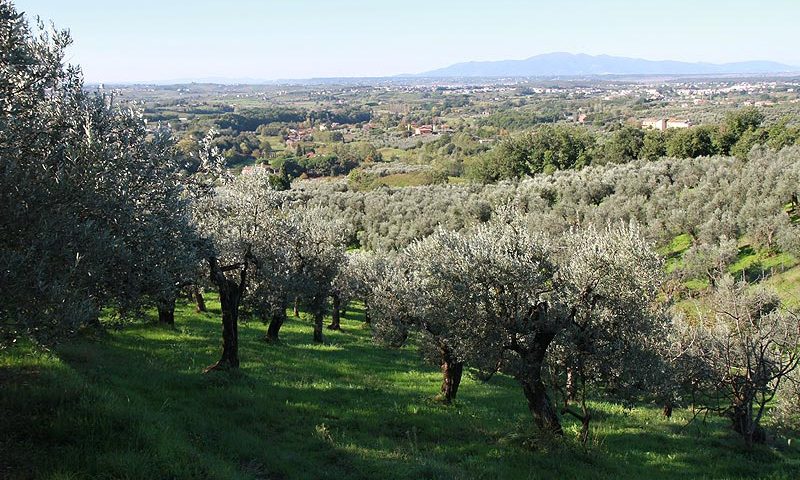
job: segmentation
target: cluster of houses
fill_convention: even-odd
[[[311,141],[313,137],[312,136],[312,129],[290,129],[286,138],[286,147],[291,148],[303,142]]]
[[[409,124],[407,128],[409,131],[413,132],[413,136],[420,136],[450,133],[453,131],[449,126],[445,125],[421,125]]]
[[[248,165],[244,167],[241,172],[242,175],[271,174],[275,174],[276,173],[273,168],[269,165],[264,163],[258,163],[254,165]]]
[[[672,128],[688,128],[692,126],[692,122],[688,119],[662,118],[659,119],[655,118],[650,118],[642,120],[642,128],[650,128],[662,131]]]

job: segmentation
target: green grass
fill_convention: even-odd
[[[776,274],[767,279],[764,284],[774,289],[778,293],[785,304],[790,307],[795,308],[800,308],[800,266],[796,266],[784,271]]]
[[[740,248],[739,254],[737,260],[729,269],[730,273],[736,277],[744,277],[753,283],[786,271],[797,265],[798,261],[794,256],[788,253],[775,252],[767,249],[754,250],[750,245],[746,245]]]
[[[437,369],[422,362],[414,348],[391,350],[375,346],[356,313],[343,320],[343,332],[328,332],[326,345],[311,344],[311,325],[293,318],[282,330],[283,342],[274,346],[261,341],[265,326],[253,321],[240,327],[241,371],[200,373],[219,356],[219,305],[210,298],[211,313],[195,314],[189,305],[179,305],[175,330],[144,322],[105,334],[76,338],[46,353],[21,345],[0,352],[0,478],[85,479],[179,479],[198,478],[242,479],[391,478],[409,479],[608,478],[657,479],[680,478],[800,478],[800,452],[795,447],[759,447],[748,453],[720,419],[685,427],[688,412],[678,412],[673,420],[662,419],[655,405],[625,409],[612,403],[596,402],[591,444],[586,451],[574,443],[578,426],[565,419],[567,441],[544,441],[535,436],[523,396],[512,379],[496,375],[489,384],[465,377],[456,404],[447,408],[434,399],[440,385]]]
[[[384,161],[389,161],[395,158],[401,161],[406,161],[414,155],[409,151],[398,148],[388,147],[384,147],[379,149]]]
[[[658,249],[658,253],[665,257],[665,266],[667,273],[671,273],[681,265],[683,253],[690,248],[692,243],[691,236],[687,234],[683,234],[675,237],[670,241],[670,243]]]
[[[747,243],[747,239],[740,239],[739,251],[736,260],[729,266],[728,271],[735,279],[743,278],[752,283],[764,282],[776,288],[787,301],[793,301],[797,303],[800,293],[796,285],[800,285],[794,281],[800,277],[794,270],[800,266],[800,261],[794,256],[788,253],[775,252],[769,249],[755,249]],[[692,245],[691,237],[686,233],[675,237],[667,244],[658,249],[658,253],[664,257],[666,273],[671,273],[682,267],[684,254]],[[687,279],[683,284],[690,292],[703,292],[709,288],[710,284],[707,278]]]

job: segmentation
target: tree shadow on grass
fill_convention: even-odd
[[[0,370],[0,377],[13,385],[0,399],[5,415],[0,426],[16,433],[4,446],[19,477],[49,477],[57,472],[87,476],[152,478],[486,478],[601,477],[672,478],[702,471],[709,449],[725,462],[732,459],[714,443],[706,445],[663,427],[650,431],[636,426],[633,420],[608,419],[614,425],[598,455],[575,456],[573,451],[533,451],[503,441],[516,423],[531,424],[521,392],[512,378],[497,376],[488,385],[466,378],[455,406],[447,407],[429,400],[439,387],[436,368],[425,365],[413,350],[384,350],[370,344],[366,332],[351,334],[331,333],[327,346],[311,344],[310,325],[290,319],[281,345],[266,345],[259,340],[265,327],[258,322],[241,326],[241,370],[200,374],[201,367],[217,359],[220,345],[219,319],[190,315],[173,329],[136,324],[101,341],[77,339],[55,350],[59,360],[26,369],[21,366]],[[759,466],[712,470],[731,477],[759,471]],[[665,462],[663,452],[672,452],[674,460]],[[781,471],[779,466],[762,470],[767,473]]]
[[[751,450],[746,450],[740,440],[729,434],[719,425],[715,424],[699,431],[673,426],[666,428],[671,434],[659,428],[645,427],[636,432],[626,428],[624,432],[612,432],[605,435],[604,439],[606,447],[610,452],[623,452],[631,473],[650,478],[678,478],[698,471],[708,478],[795,478],[800,471],[788,472],[788,465],[778,453],[769,447],[759,446]]]

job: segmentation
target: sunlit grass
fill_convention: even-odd
[[[536,435],[523,396],[512,378],[497,375],[487,384],[467,375],[454,406],[447,407],[436,401],[440,378],[436,367],[423,363],[413,347],[394,350],[374,346],[357,310],[344,319],[342,332],[326,331],[326,345],[312,344],[310,322],[291,318],[282,331],[279,344],[263,343],[264,325],[254,320],[241,324],[241,371],[200,373],[219,356],[220,328],[218,303],[210,297],[208,314],[195,314],[191,305],[180,305],[174,330],[147,321],[99,336],[69,341],[48,352],[22,345],[0,352],[0,478],[221,478],[244,479],[349,478],[648,478],[799,478],[800,458],[797,450],[762,447],[746,454],[739,441],[719,418],[685,427],[689,412],[679,411],[671,421],[661,418],[658,406],[641,405],[631,409],[601,400],[591,403],[595,414],[590,444],[586,451],[574,442],[579,428],[566,418],[567,441],[549,441]]]

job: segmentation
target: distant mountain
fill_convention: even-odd
[[[693,63],[674,61],[657,61],[604,55],[594,56],[583,54],[551,53],[536,56],[523,60],[488,61],[458,63],[448,67],[417,74],[416,77],[521,77],[554,76],[611,75],[691,75],[783,73],[800,71],[800,67],[796,67],[769,61],[751,61],[721,64],[703,63]]]

